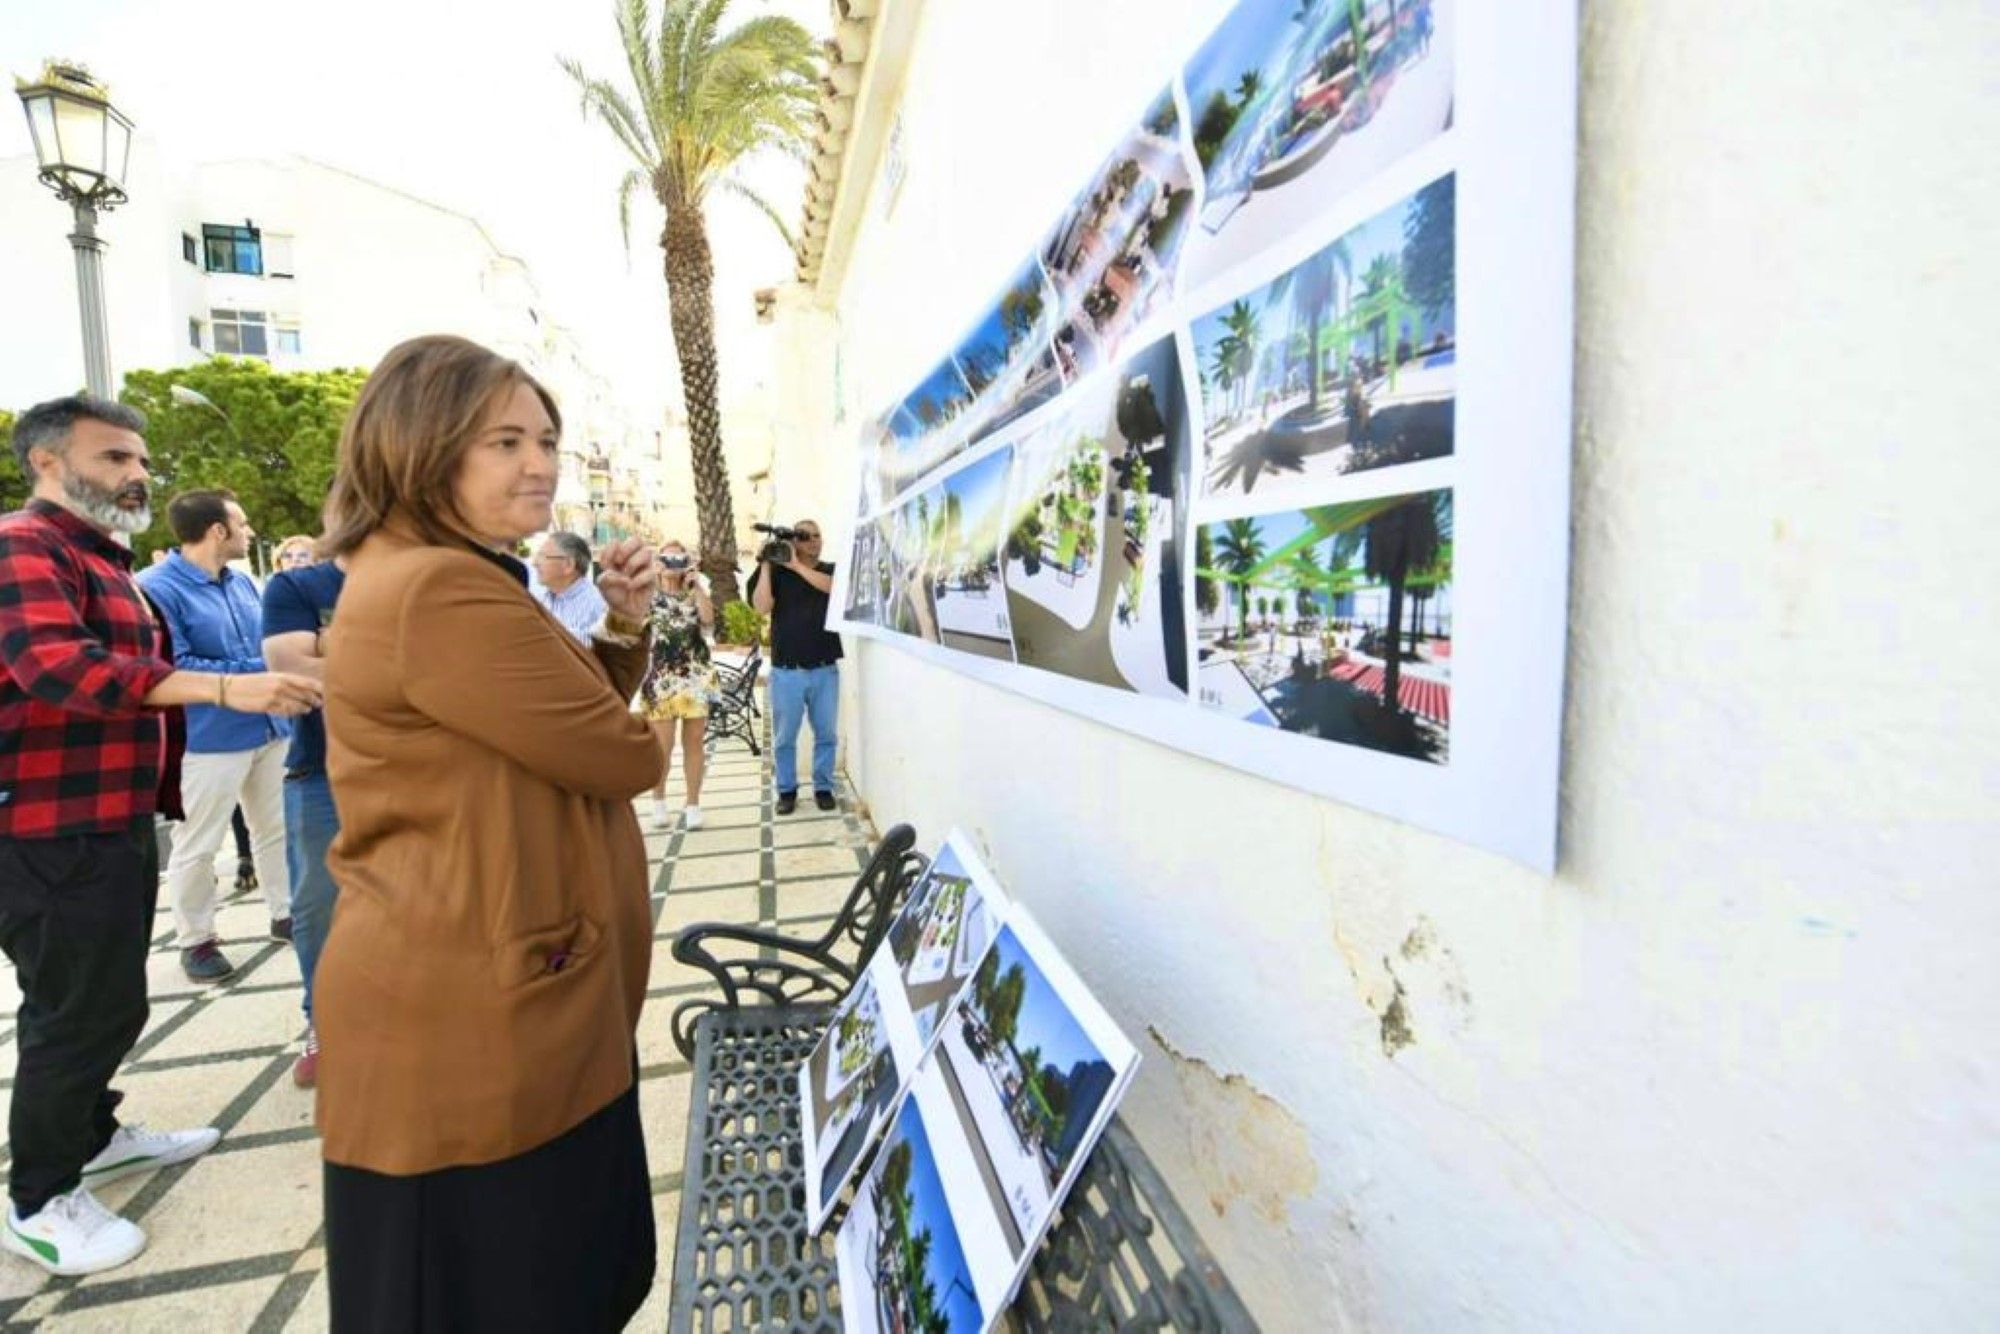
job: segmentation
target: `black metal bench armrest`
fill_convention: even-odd
[[[715,983],[721,995],[700,995],[681,1002],[670,1020],[674,1039],[683,1056],[693,1059],[695,1020],[711,1010],[733,1010],[748,1005],[792,1005],[836,1002],[854,981],[856,967],[879,943],[888,923],[927,862],[914,850],[915,832],[908,824],[897,824],[886,833],[832,924],[816,939],[798,939],[765,929],[725,923],[699,923],[685,928],[676,936],[671,952],[677,962],[703,970]]]
[[[671,953],[678,962],[704,970],[716,983],[722,995],[704,994],[683,1001],[674,1011],[671,1022],[673,1037],[682,1054],[691,1060],[694,1052],[694,1024],[703,1014],[755,1005],[784,1006],[836,1002],[853,983],[853,970],[842,961],[814,947],[814,942],[797,941],[770,930],[719,923],[702,923],[685,929],[675,939]]]

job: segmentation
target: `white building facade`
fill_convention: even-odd
[[[279,371],[373,366],[397,342],[424,333],[454,333],[482,343],[528,367],[556,396],[565,417],[563,478],[557,498],[562,526],[597,539],[625,533],[654,533],[671,493],[660,459],[660,430],[624,408],[612,386],[591,367],[575,336],[554,319],[526,261],[502,251],[478,220],[330,165],[297,156],[181,165],[144,137],[134,141],[127,203],[101,218],[113,371],[170,369],[220,354],[260,358]],[[65,211],[37,180],[31,158],[0,160],[0,291],[9,317],[0,327],[0,404],[17,409],[79,387],[84,378]],[[591,477],[611,478],[593,492]]]

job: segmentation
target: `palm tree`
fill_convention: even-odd
[[[1401,712],[1399,695],[1401,654],[1399,643],[1406,583],[1410,576],[1427,571],[1437,560],[1443,547],[1438,513],[1432,495],[1417,496],[1367,521],[1365,566],[1368,577],[1386,582],[1389,590],[1388,619],[1385,635],[1384,703],[1390,710]]]
[[[731,0],[662,0],[657,27],[651,22],[650,0],[617,0],[616,19],[630,78],[629,90],[587,74],[573,58],[559,61],[579,90],[584,111],[604,124],[637,164],[622,178],[618,193],[620,220],[629,245],[630,204],[635,191],[647,190],[666,213],[660,244],[689,429],[703,571],[709,575],[718,604],[738,599],[735,525],[719,419],[717,357],[714,338],[713,266],[704,206],[712,190],[742,197],[767,216],[790,244],[791,237],[775,207],[743,183],[736,169],[765,149],[803,157],[817,110],[821,54],[812,37],[796,21],[757,16],[722,34],[720,28]]]
[[[1305,546],[1293,555],[1291,563],[1294,580],[1294,597],[1296,614],[1301,621],[1312,616],[1316,610],[1318,591],[1326,578],[1314,547]]]
[[[1195,587],[1197,608],[1203,616],[1213,614],[1220,604],[1219,590],[1212,573],[1215,568],[1211,530],[1207,525],[1197,527],[1196,538],[1196,578]]]
[[[1211,349],[1211,365],[1207,370],[1225,404],[1231,399],[1237,380],[1238,343],[1233,336],[1226,336]]]
[[[1352,258],[1346,242],[1343,238],[1310,257],[1288,277],[1293,312],[1308,325],[1307,350],[1309,361],[1309,414],[1317,416],[1322,390],[1323,357],[1320,345],[1322,325],[1336,304],[1341,274],[1352,280]]]
[[[1362,298],[1373,302],[1367,327],[1375,340],[1372,355],[1377,361],[1381,359],[1386,327],[1389,322],[1391,308],[1400,304],[1403,297],[1400,265],[1397,259],[1387,254],[1379,254],[1370,261],[1362,276]]]
[[[1255,520],[1250,517],[1226,520],[1220,539],[1215,544],[1215,555],[1219,567],[1236,576],[1235,590],[1240,616],[1240,637],[1247,638],[1249,630],[1250,596],[1246,576],[1265,558],[1266,547]]]
[[[1231,349],[1230,364],[1238,388],[1247,392],[1257,359],[1262,314],[1240,299],[1234,302],[1222,319],[1222,325],[1228,335],[1223,344]],[[1247,406],[1239,402],[1239,412]]]

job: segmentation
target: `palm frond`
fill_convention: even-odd
[[[634,169],[627,172],[620,182],[618,193],[619,220],[622,238],[627,254],[628,266],[630,255],[630,212],[632,196],[635,192],[647,189],[649,182],[647,173]]]
[[[652,52],[647,41],[647,0],[618,0],[616,18],[622,49],[641,104],[649,105],[657,99],[658,82]]]
[[[788,249],[796,249],[796,242],[783,216],[769,200],[734,176],[722,176],[715,183],[717,188],[750,204],[765,216],[779,232]]]
[[[616,18],[631,77],[630,93],[589,77],[573,62],[562,63],[583,94],[586,108],[601,118],[649,175],[653,191],[669,209],[699,205],[707,190],[729,174],[740,160],[773,149],[801,161],[807,158],[818,107],[821,48],[803,27],[791,19],[759,15],[723,33],[731,0],[661,0],[656,23],[649,16],[649,0],[614,0]]]
[[[559,58],[558,64],[578,86],[582,109],[586,117],[595,114],[642,166],[651,167],[658,156],[649,139],[647,128],[640,120],[623,93],[605,81],[590,77],[574,59]]]

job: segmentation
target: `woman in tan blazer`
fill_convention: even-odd
[[[601,586],[612,611],[586,650],[529,596],[514,544],[551,526],[560,415],[550,395],[519,366],[461,338],[424,337],[399,345],[370,376],[342,433],[324,554],[349,558],[349,574],[327,642],[328,769],[342,827],[328,857],[340,901],[316,978],[328,1262],[333,1324],[339,1331],[621,1329],[648,1292],[654,1268],[654,1226],[635,1081],[635,1029],[646,988],[652,935],[644,848],[631,801],[659,778],[663,758],[649,727],[625,707],[649,661],[644,629],[653,553],[627,541],[604,553]]]

